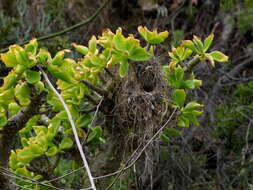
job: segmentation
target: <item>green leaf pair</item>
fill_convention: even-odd
[[[182,46],[180,46],[176,48],[173,47],[171,52],[168,53],[171,58],[172,58],[172,62],[170,64],[171,69],[174,69],[177,64],[178,63],[182,62],[188,58],[192,54],[192,50],[189,49]]]
[[[183,41],[183,46],[191,50],[197,54],[199,55],[203,55],[210,47],[213,41],[214,35],[215,34],[211,34],[204,40],[204,44],[199,37],[195,36],[194,35],[192,42],[191,40],[187,40]]]
[[[15,68],[15,71],[19,74],[23,72],[26,68],[30,68],[34,66],[36,63],[37,62],[36,57],[37,49],[38,45],[36,39],[33,39],[23,48],[18,45],[13,45],[9,47],[9,51],[7,53],[1,54],[1,59],[7,67]]]
[[[31,100],[31,90],[29,86],[26,82],[23,82],[23,83],[16,85],[15,90],[15,96],[18,100],[20,105],[24,106],[28,106],[30,104]]]
[[[97,126],[93,128],[90,128],[91,132],[88,137],[87,140],[88,143],[92,142],[93,143],[105,143],[105,141],[102,137],[103,131],[101,126]]]
[[[120,63],[120,66],[119,71],[120,77],[124,77],[128,71],[129,63],[128,64],[128,59],[132,60],[133,61],[146,61],[150,59],[152,57],[151,56],[145,49],[141,47],[139,41],[137,40],[131,35],[129,37],[125,38],[122,34],[122,30],[123,29],[119,28],[113,38],[113,40],[112,40],[116,50],[115,53],[117,56],[113,57],[117,60],[113,60]]]
[[[202,113],[202,111],[198,111],[199,107],[200,108],[204,106],[195,102],[189,102],[187,105],[180,110],[181,113],[178,119],[178,121],[177,125],[180,127],[189,127],[190,123],[192,123],[194,125],[198,126],[199,124],[197,120],[197,116],[201,115]]]
[[[215,66],[214,63],[214,61],[222,62],[226,62],[228,61],[228,57],[226,55],[219,51],[214,51],[210,53],[207,53],[207,51],[210,47],[213,41],[214,36],[215,35],[211,34],[204,40],[204,44],[199,37],[195,36],[194,37],[192,41],[191,40],[187,40],[183,41],[183,46],[191,50],[197,54],[200,58],[202,60],[208,60],[213,67]]]
[[[194,89],[202,85],[202,81],[200,80],[195,79],[193,75],[192,79],[186,80],[184,79],[185,75],[183,68],[179,65],[177,67],[173,69],[169,66],[164,66],[163,69],[164,72],[168,82],[170,84],[171,88],[178,89],[184,88],[187,89]]]
[[[161,139],[165,142],[170,142],[170,137],[176,137],[181,136],[181,132],[173,128],[166,128],[163,132],[161,136]]]
[[[158,33],[158,31],[156,29],[152,31],[149,30],[145,27],[140,26],[139,25],[138,30],[140,34],[148,43],[153,45],[162,43],[162,42],[168,37],[169,33],[170,32],[166,31]]]

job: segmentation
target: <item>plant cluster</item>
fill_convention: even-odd
[[[45,102],[40,107],[39,112],[34,115],[19,132],[21,147],[15,150],[12,150],[9,161],[9,166],[16,174],[24,176],[34,180],[42,180],[44,176],[33,172],[29,170],[29,166],[34,159],[44,156],[51,158],[63,153],[73,146],[72,130],[66,110],[62,103],[56,95],[50,88],[46,80],[42,78],[42,74],[45,70],[52,80],[71,113],[79,138],[85,138],[86,142],[91,144],[104,143],[103,134],[103,127],[99,126],[91,126],[91,117],[90,113],[85,113],[83,108],[87,108],[88,103],[84,99],[85,95],[94,95],[92,86],[103,85],[99,74],[103,72],[107,69],[118,69],[119,80],[127,75],[129,67],[136,62],[140,62],[149,61],[155,57],[155,50],[158,44],[163,43],[168,36],[168,32],[149,31],[146,27],[139,27],[138,31],[147,44],[144,48],[139,41],[132,35],[124,36],[120,27],[114,34],[111,30],[105,30],[102,35],[97,37],[93,36],[89,41],[87,47],[82,45],[73,44],[74,48],[83,56],[77,60],[66,58],[65,55],[71,51],[66,49],[58,52],[53,57],[49,51],[43,49],[39,49],[35,38],[23,47],[16,45],[10,46],[8,52],[1,54],[1,59],[7,68],[11,68],[9,74],[4,78],[4,82],[0,89],[0,129],[4,130],[9,121],[18,114],[22,113],[26,107],[30,105],[34,97],[42,94],[46,94]],[[199,109],[204,106],[196,102],[187,101],[187,91],[201,86],[202,81],[195,78],[192,72],[192,68],[199,63],[206,60],[214,67],[214,61],[225,62],[229,59],[224,54],[218,51],[207,52],[213,40],[213,33],[202,42],[200,38],[194,36],[193,40],[186,40],[177,48],[173,47],[170,53],[171,63],[163,67],[164,76],[168,84],[168,88],[172,88],[169,105],[178,109],[178,114],[176,118],[178,127],[189,127],[191,124],[198,125],[197,117],[202,113]],[[179,131],[169,127],[162,136],[166,141],[171,136],[179,135]],[[34,188],[34,185],[21,180],[17,182],[25,188]],[[106,95],[103,91],[101,95]],[[87,132],[89,128],[90,133]]]

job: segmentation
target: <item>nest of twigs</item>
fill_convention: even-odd
[[[122,155],[123,160],[127,159],[139,146],[143,147],[161,126],[163,122],[163,117],[166,113],[166,102],[168,98],[169,89],[164,78],[161,67],[158,63],[152,62],[144,62],[130,65],[128,77],[123,78],[115,95],[115,102],[114,117],[116,118],[118,131],[121,137],[120,151]],[[137,166],[139,175],[143,185],[148,180],[152,177],[154,170],[153,162],[159,157],[155,156],[156,145],[152,142],[145,150],[140,162],[142,163]]]
[[[118,125],[117,125],[124,136],[125,148],[127,151],[130,148],[136,148],[136,146],[151,138],[160,126],[162,118],[166,108],[164,103],[168,95],[168,88],[165,82],[164,77],[162,73],[161,67],[158,63],[150,62],[143,62],[130,65],[128,77],[123,78],[116,93],[115,98],[115,104],[114,115],[117,121]]]

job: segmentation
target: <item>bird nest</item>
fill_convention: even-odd
[[[129,71],[129,75],[123,78],[115,95],[115,103],[114,116],[116,117],[117,125],[124,136],[124,141],[128,147],[130,146],[133,148],[147,140],[154,135],[154,134],[160,126],[162,116],[166,109],[165,102],[168,96],[168,87],[166,83],[160,66],[156,64],[147,62],[145,63],[141,63],[130,65]]]

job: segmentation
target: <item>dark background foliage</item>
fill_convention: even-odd
[[[137,27],[141,25],[150,28],[158,28],[159,31],[168,30],[170,34],[169,40],[163,44],[159,58],[161,62],[168,63],[168,57],[166,53],[172,46],[177,46],[182,39],[191,39],[193,34],[203,38],[213,32],[215,36],[213,48],[224,52],[231,58],[227,64],[217,64],[215,69],[203,63],[195,70],[197,77],[203,80],[203,86],[190,93],[192,97],[205,105],[205,112],[200,118],[200,126],[184,130],[182,137],[174,138],[168,143],[161,142],[160,150],[158,152],[160,161],[156,168],[156,174],[152,183],[156,189],[172,189],[213,190],[217,189],[253,190],[253,66],[253,0],[161,0],[157,3],[150,0],[111,0],[94,21],[68,33],[48,40],[41,41],[40,45],[47,48],[53,53],[66,48],[71,48],[70,43],[86,44],[92,35],[99,35],[103,29],[109,28],[113,30],[120,26],[126,32],[136,34]],[[103,2],[102,0],[13,0],[0,0],[0,49],[5,48],[14,43],[20,43],[35,37],[43,36],[64,29],[85,19],[92,15]],[[125,180],[114,189],[135,189],[131,175],[129,181]],[[71,183],[77,187],[78,175],[66,178],[64,183]],[[61,170],[66,170],[68,157],[61,160]],[[0,65],[0,77],[2,78],[6,75],[8,70]],[[160,5],[153,9],[145,7],[151,3]],[[159,13],[164,10],[165,16]]]

